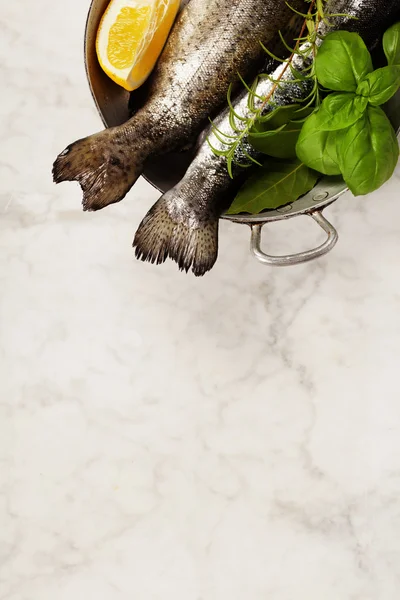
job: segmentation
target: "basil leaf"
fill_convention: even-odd
[[[339,175],[341,172],[337,151],[337,145],[340,141],[342,135],[342,131],[323,131],[318,128],[317,119],[317,113],[307,119],[300,134],[296,148],[296,152],[299,159],[310,168],[327,175]]]
[[[368,98],[364,97],[360,95],[356,95],[355,99],[354,100],[354,106],[356,111],[357,109],[359,113],[364,114],[365,111],[368,105]]]
[[[325,98],[319,110],[315,114],[314,126],[321,130],[330,131],[347,128],[362,116],[368,103],[367,99],[361,98],[351,93],[334,93]]]
[[[261,123],[265,124],[262,130],[271,130],[276,129],[288,123],[292,119],[294,114],[302,107],[298,104],[292,104],[290,105],[282,106],[275,109],[269,112],[257,120],[257,123]]]
[[[299,121],[303,121],[304,122],[309,116],[315,112],[315,106],[304,106],[300,108],[299,108],[293,116],[293,120]]]
[[[367,110],[366,115],[355,123],[344,133],[342,141],[338,148],[339,161],[345,182],[354,195],[362,195],[370,193],[382,186],[392,175],[396,166],[399,155],[399,145],[391,123],[381,108],[370,106]]]
[[[355,33],[344,31],[338,31],[327,35],[320,48],[317,54],[315,64],[317,77],[320,84],[330,90],[355,92],[360,81],[369,73],[373,71],[371,55],[361,37]]]
[[[374,106],[378,106],[386,102],[396,93],[400,86],[400,66],[388,66],[376,70],[372,73],[368,74],[365,78],[359,85],[357,89],[357,94],[364,97],[368,98],[369,103]]]
[[[296,158],[296,145],[301,130],[303,126],[303,122],[290,122],[279,131],[270,136],[271,132],[264,133],[262,132],[253,130],[248,137],[249,141],[254,148],[260,152],[276,158]]]
[[[389,28],[385,33],[383,37],[383,46],[386,57],[389,65],[400,65],[400,21]]]
[[[293,202],[313,188],[317,181],[319,176],[316,172],[311,170],[299,161],[283,162],[268,161],[248,179],[240,190],[229,210],[228,214],[250,213],[257,214],[267,209],[275,209],[286,204]]]

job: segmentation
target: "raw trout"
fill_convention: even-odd
[[[140,225],[135,237],[134,244],[138,258],[156,263],[164,262],[168,257],[176,261],[182,270],[191,270],[198,276],[211,269],[217,259],[218,247],[218,222],[221,215],[231,202],[238,187],[237,179],[243,174],[243,169],[236,168],[233,180],[229,176],[225,157],[216,157],[207,141],[203,141],[194,159],[182,180],[152,207]],[[325,6],[326,14],[344,14],[348,16],[329,19],[330,25],[321,24],[321,33],[325,34],[334,29],[343,29],[358,32],[371,48],[387,26],[393,23],[400,8],[400,0],[329,0]],[[278,88],[272,97],[274,105],[290,104],[306,98],[311,89],[301,82]],[[218,129],[227,135],[234,135],[230,119],[230,112],[227,108],[215,122]],[[248,94],[245,90],[234,103],[235,113],[243,117],[249,117]],[[255,93],[264,99],[271,92],[273,84],[267,79],[260,79]],[[310,65],[310,59],[295,56],[294,67],[300,72]],[[224,144],[209,130],[209,140],[214,148],[224,150]],[[269,71],[275,81],[285,66],[275,64]],[[244,149],[255,158],[260,158],[255,149],[245,142]],[[248,160],[243,152],[235,157],[240,164]],[[283,79],[294,79],[288,68]],[[255,106],[260,106],[260,101],[255,100]]]
[[[239,81],[238,73],[245,77],[254,76],[262,66],[264,55],[260,43],[268,44],[277,31],[285,26],[293,14],[284,0],[190,0],[178,16],[169,38],[149,82],[145,104],[126,124],[106,130],[70,145],[62,152],[54,163],[53,176],[56,183],[67,180],[77,180],[83,191],[83,206],[85,210],[96,210],[121,200],[139,177],[147,158],[183,148],[194,142],[207,124],[209,117],[215,116],[224,106],[229,85]],[[303,0],[294,0],[295,6],[303,7]]]

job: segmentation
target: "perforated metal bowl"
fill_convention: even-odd
[[[261,263],[274,266],[285,266],[303,263],[326,254],[334,247],[338,239],[338,234],[335,228],[323,215],[324,208],[336,201],[347,189],[343,180],[339,177],[324,177],[313,190],[288,206],[256,215],[225,215],[221,218],[241,224],[245,224],[251,227],[251,252]],[[87,76],[94,101],[104,125],[110,127],[124,123],[129,117],[129,93],[112,82],[104,73],[98,64],[95,47],[96,35],[101,18],[110,0],[92,0],[87,21],[85,35],[85,61]],[[261,235],[263,227],[276,221],[295,217],[301,215],[308,215],[328,234],[325,242],[318,247],[304,252],[283,256],[271,256],[261,250]],[[191,160],[190,153],[179,153],[153,160],[146,168],[144,175],[151,184],[162,192],[168,191],[182,178]],[[400,130],[400,92],[387,106],[387,112],[396,130]]]

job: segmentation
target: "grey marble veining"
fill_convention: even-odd
[[[82,56],[82,38],[88,3],[72,0],[67,6],[45,0],[4,3],[0,16],[0,282],[0,600],[133,600],[244,600],[398,600],[400,585],[400,400],[398,377],[400,342],[400,233],[399,170],[391,182],[370,197],[355,199],[348,194],[326,212],[342,236],[333,253],[313,264],[283,270],[263,268],[248,255],[248,229],[222,222],[220,258],[214,270],[202,280],[180,274],[173,263],[158,268],[135,261],[130,246],[135,228],[158,194],[141,180],[124,202],[97,214],[82,214],[78,186],[53,186],[50,171],[53,158],[68,143],[101,127],[86,85]],[[305,218],[271,226],[266,237],[269,250],[277,253],[305,249],[320,239],[318,229]]]

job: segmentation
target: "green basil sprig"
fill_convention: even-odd
[[[320,84],[332,93],[328,94],[317,111],[306,119],[299,135],[296,147],[297,157],[307,166],[326,175],[342,175],[347,185],[355,195],[364,195],[376,190],[392,176],[399,157],[399,145],[392,125],[380,106],[388,101],[400,87],[400,23],[396,23],[385,33],[383,43],[389,65],[374,71],[371,56],[359,34],[342,31],[338,31],[328,35],[322,44],[316,58],[316,74]]]

